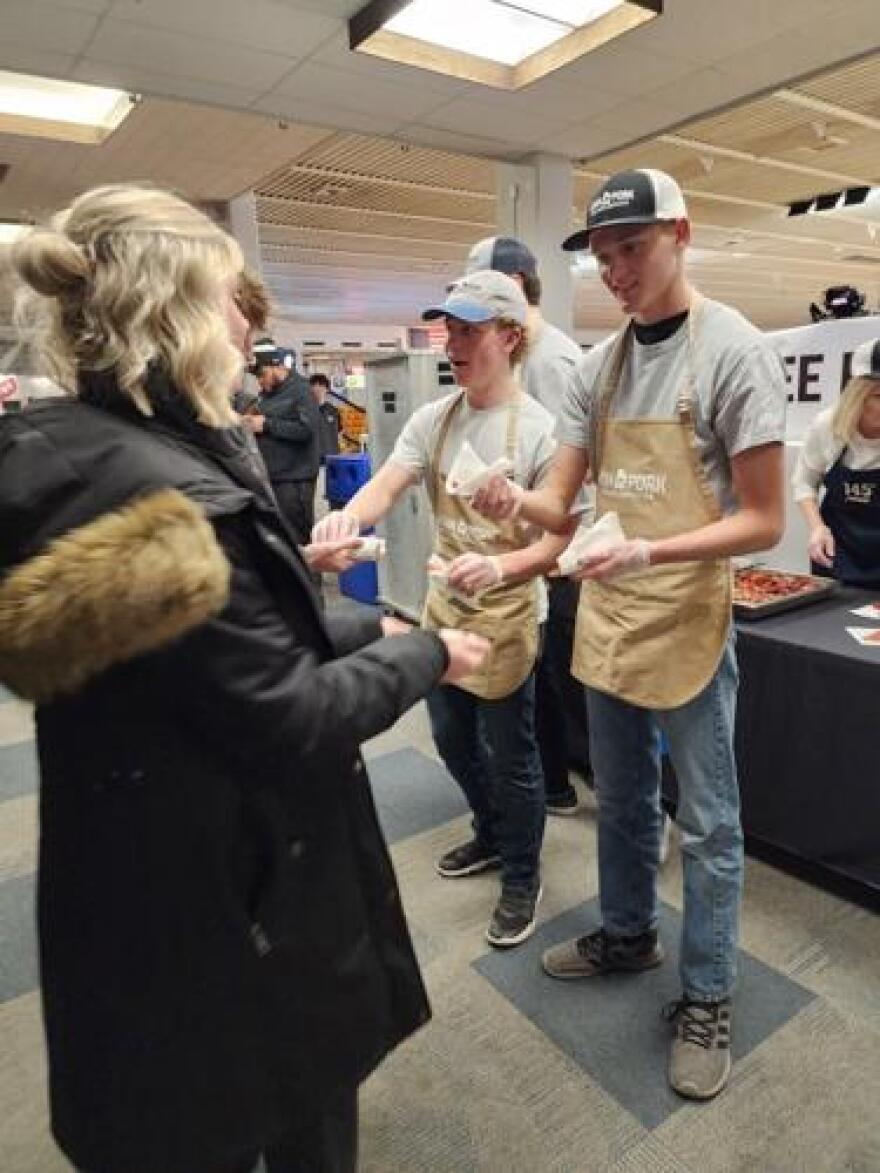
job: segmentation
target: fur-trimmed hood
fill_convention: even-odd
[[[230,568],[204,512],[181,492],[169,489],[152,492],[71,530],[10,571],[0,583],[0,681],[23,697],[39,703],[78,689],[101,672],[172,641],[219,612],[228,600]]]

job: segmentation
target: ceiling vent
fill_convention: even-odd
[[[6,180],[10,169],[10,165],[5,163],[0,163],[0,185]]]

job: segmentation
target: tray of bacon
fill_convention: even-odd
[[[829,597],[838,588],[836,580],[818,576],[777,571],[755,566],[734,570],[733,602],[734,613],[738,618],[757,619],[794,609]]]

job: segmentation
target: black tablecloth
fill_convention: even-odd
[[[738,704],[737,745],[744,828],[750,845],[766,845],[858,885],[874,896],[880,896],[880,647],[863,647],[845,631],[847,626],[880,627],[851,614],[851,610],[879,596],[844,589],[827,601],[767,619],[737,622],[737,649],[741,678]]]

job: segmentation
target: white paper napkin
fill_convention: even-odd
[[[375,535],[368,535],[360,539],[360,545],[352,551],[352,558],[357,562],[381,561],[386,555],[386,544],[385,540]]]
[[[623,543],[626,539],[616,512],[605,513],[593,526],[583,527],[576,532],[572,541],[559,557],[558,562],[559,571],[564,576],[575,572],[586,555],[610,551]]]
[[[860,645],[873,647],[880,653],[880,628],[851,627],[847,627],[846,630],[850,636],[854,638]]]
[[[875,603],[870,603],[851,610],[851,614],[861,618],[872,619],[880,622],[880,602]]]
[[[448,572],[451,564],[434,553],[428,559],[427,566],[429,583],[437,587],[450,596],[470,605],[475,605],[478,600],[488,587],[469,595],[448,586]]]
[[[512,471],[510,461],[503,457],[488,465],[479,457],[468,441],[464,441],[447,474],[446,489],[449,494],[464,497],[471,497],[488,482],[490,478],[498,474],[506,475]]]

